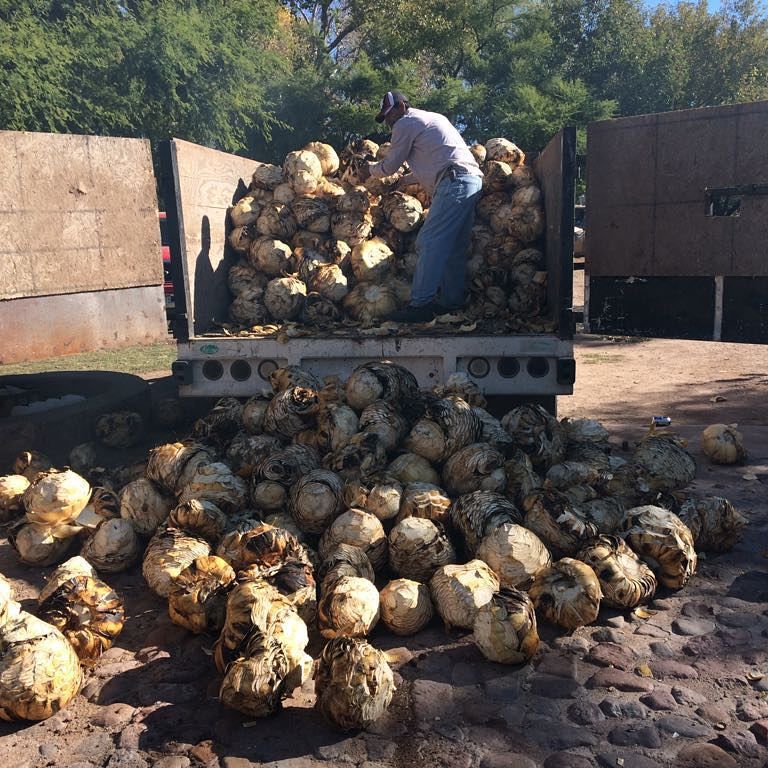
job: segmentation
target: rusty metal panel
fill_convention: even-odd
[[[576,134],[575,128],[567,127],[558,132],[550,141],[534,162],[534,168],[540,183],[545,202],[546,216],[545,249],[547,272],[548,312],[557,322],[559,338],[571,338],[573,331],[572,307],[573,285],[573,241],[574,213]]]
[[[592,216],[588,210],[587,217],[587,256],[585,266],[587,273],[591,275],[653,275],[654,234],[655,228],[655,207],[651,205],[623,205],[600,209],[600,216]],[[597,254],[600,258],[593,259],[591,254]]]
[[[171,141],[177,209],[181,236],[181,256],[186,295],[190,304],[187,308],[190,336],[210,331],[213,322],[226,320],[231,297],[227,285],[227,273],[234,259],[227,246],[228,222],[227,211],[246,191],[257,162],[177,139]]]
[[[656,125],[655,116],[644,116],[630,122],[622,120],[592,123],[589,127],[587,153],[587,186],[590,206],[601,209],[605,206],[650,205],[655,201]]]
[[[16,363],[99,349],[119,348],[137,344],[158,342],[168,339],[166,324],[163,287],[163,285],[52,296],[23,298],[0,301],[0,364]]]
[[[655,206],[655,223],[653,232],[654,254],[650,275],[676,276],[691,275],[722,275],[730,273],[732,265],[732,244],[733,232],[741,223],[738,219],[727,217],[708,217],[704,215],[704,204],[700,201],[672,203]]]
[[[685,118],[671,112],[671,117],[659,115],[656,142],[657,163],[655,201],[657,205],[685,203],[699,203],[699,215],[703,217],[704,205],[704,190],[708,187],[727,187],[737,183],[735,166],[736,156],[737,117],[733,114],[711,114],[710,110],[694,110],[684,112]]]
[[[658,114],[591,123],[588,129],[586,272],[591,276],[752,276],[768,274],[766,247],[768,240],[768,197],[743,196],[739,217],[707,216],[706,188],[768,183],[768,101],[751,103]]]
[[[163,284],[156,192],[148,140],[87,136],[4,131],[0,133],[0,152],[6,172],[0,175],[0,300],[66,294]]]

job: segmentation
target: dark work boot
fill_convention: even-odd
[[[384,318],[385,320],[403,323],[421,323],[428,322],[434,319],[437,313],[435,305],[431,302],[427,304],[418,306],[410,305],[403,309],[392,312]]]

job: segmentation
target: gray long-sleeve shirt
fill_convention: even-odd
[[[391,146],[385,158],[370,167],[372,177],[380,178],[394,174],[406,160],[413,174],[425,190],[431,195],[440,176],[449,166],[459,166],[472,175],[483,176],[475,159],[458,131],[444,115],[417,109],[409,108],[405,115],[396,122],[392,129]]]

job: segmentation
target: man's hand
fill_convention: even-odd
[[[364,182],[371,176],[371,162],[366,161],[361,164],[358,173],[358,175],[361,181]]]

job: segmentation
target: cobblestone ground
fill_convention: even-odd
[[[387,714],[366,731],[344,735],[328,729],[314,710],[311,683],[294,695],[279,715],[255,723],[217,702],[218,680],[210,654],[213,637],[195,637],[170,623],[164,604],[147,591],[138,567],[108,580],[125,598],[129,617],[117,644],[88,672],[82,692],[64,711],[39,724],[0,723],[0,766],[11,768],[184,768],[191,766],[302,768],[326,766],[457,768],[764,768],[768,757],[768,427],[744,427],[751,462],[737,468],[715,468],[695,452],[700,470],[693,489],[728,497],[750,521],[745,537],[730,554],[701,558],[697,574],[683,591],[659,593],[642,617],[604,609],[595,624],[567,635],[541,623],[542,647],[530,665],[510,668],[486,662],[467,634],[447,633],[436,621],[414,637],[402,639],[377,628],[370,641],[394,653],[398,691]],[[44,574],[20,567],[5,541],[0,544],[0,570],[10,576],[25,608],[32,608]],[[618,454],[643,432],[611,423]],[[680,428],[695,450],[700,426]]]

